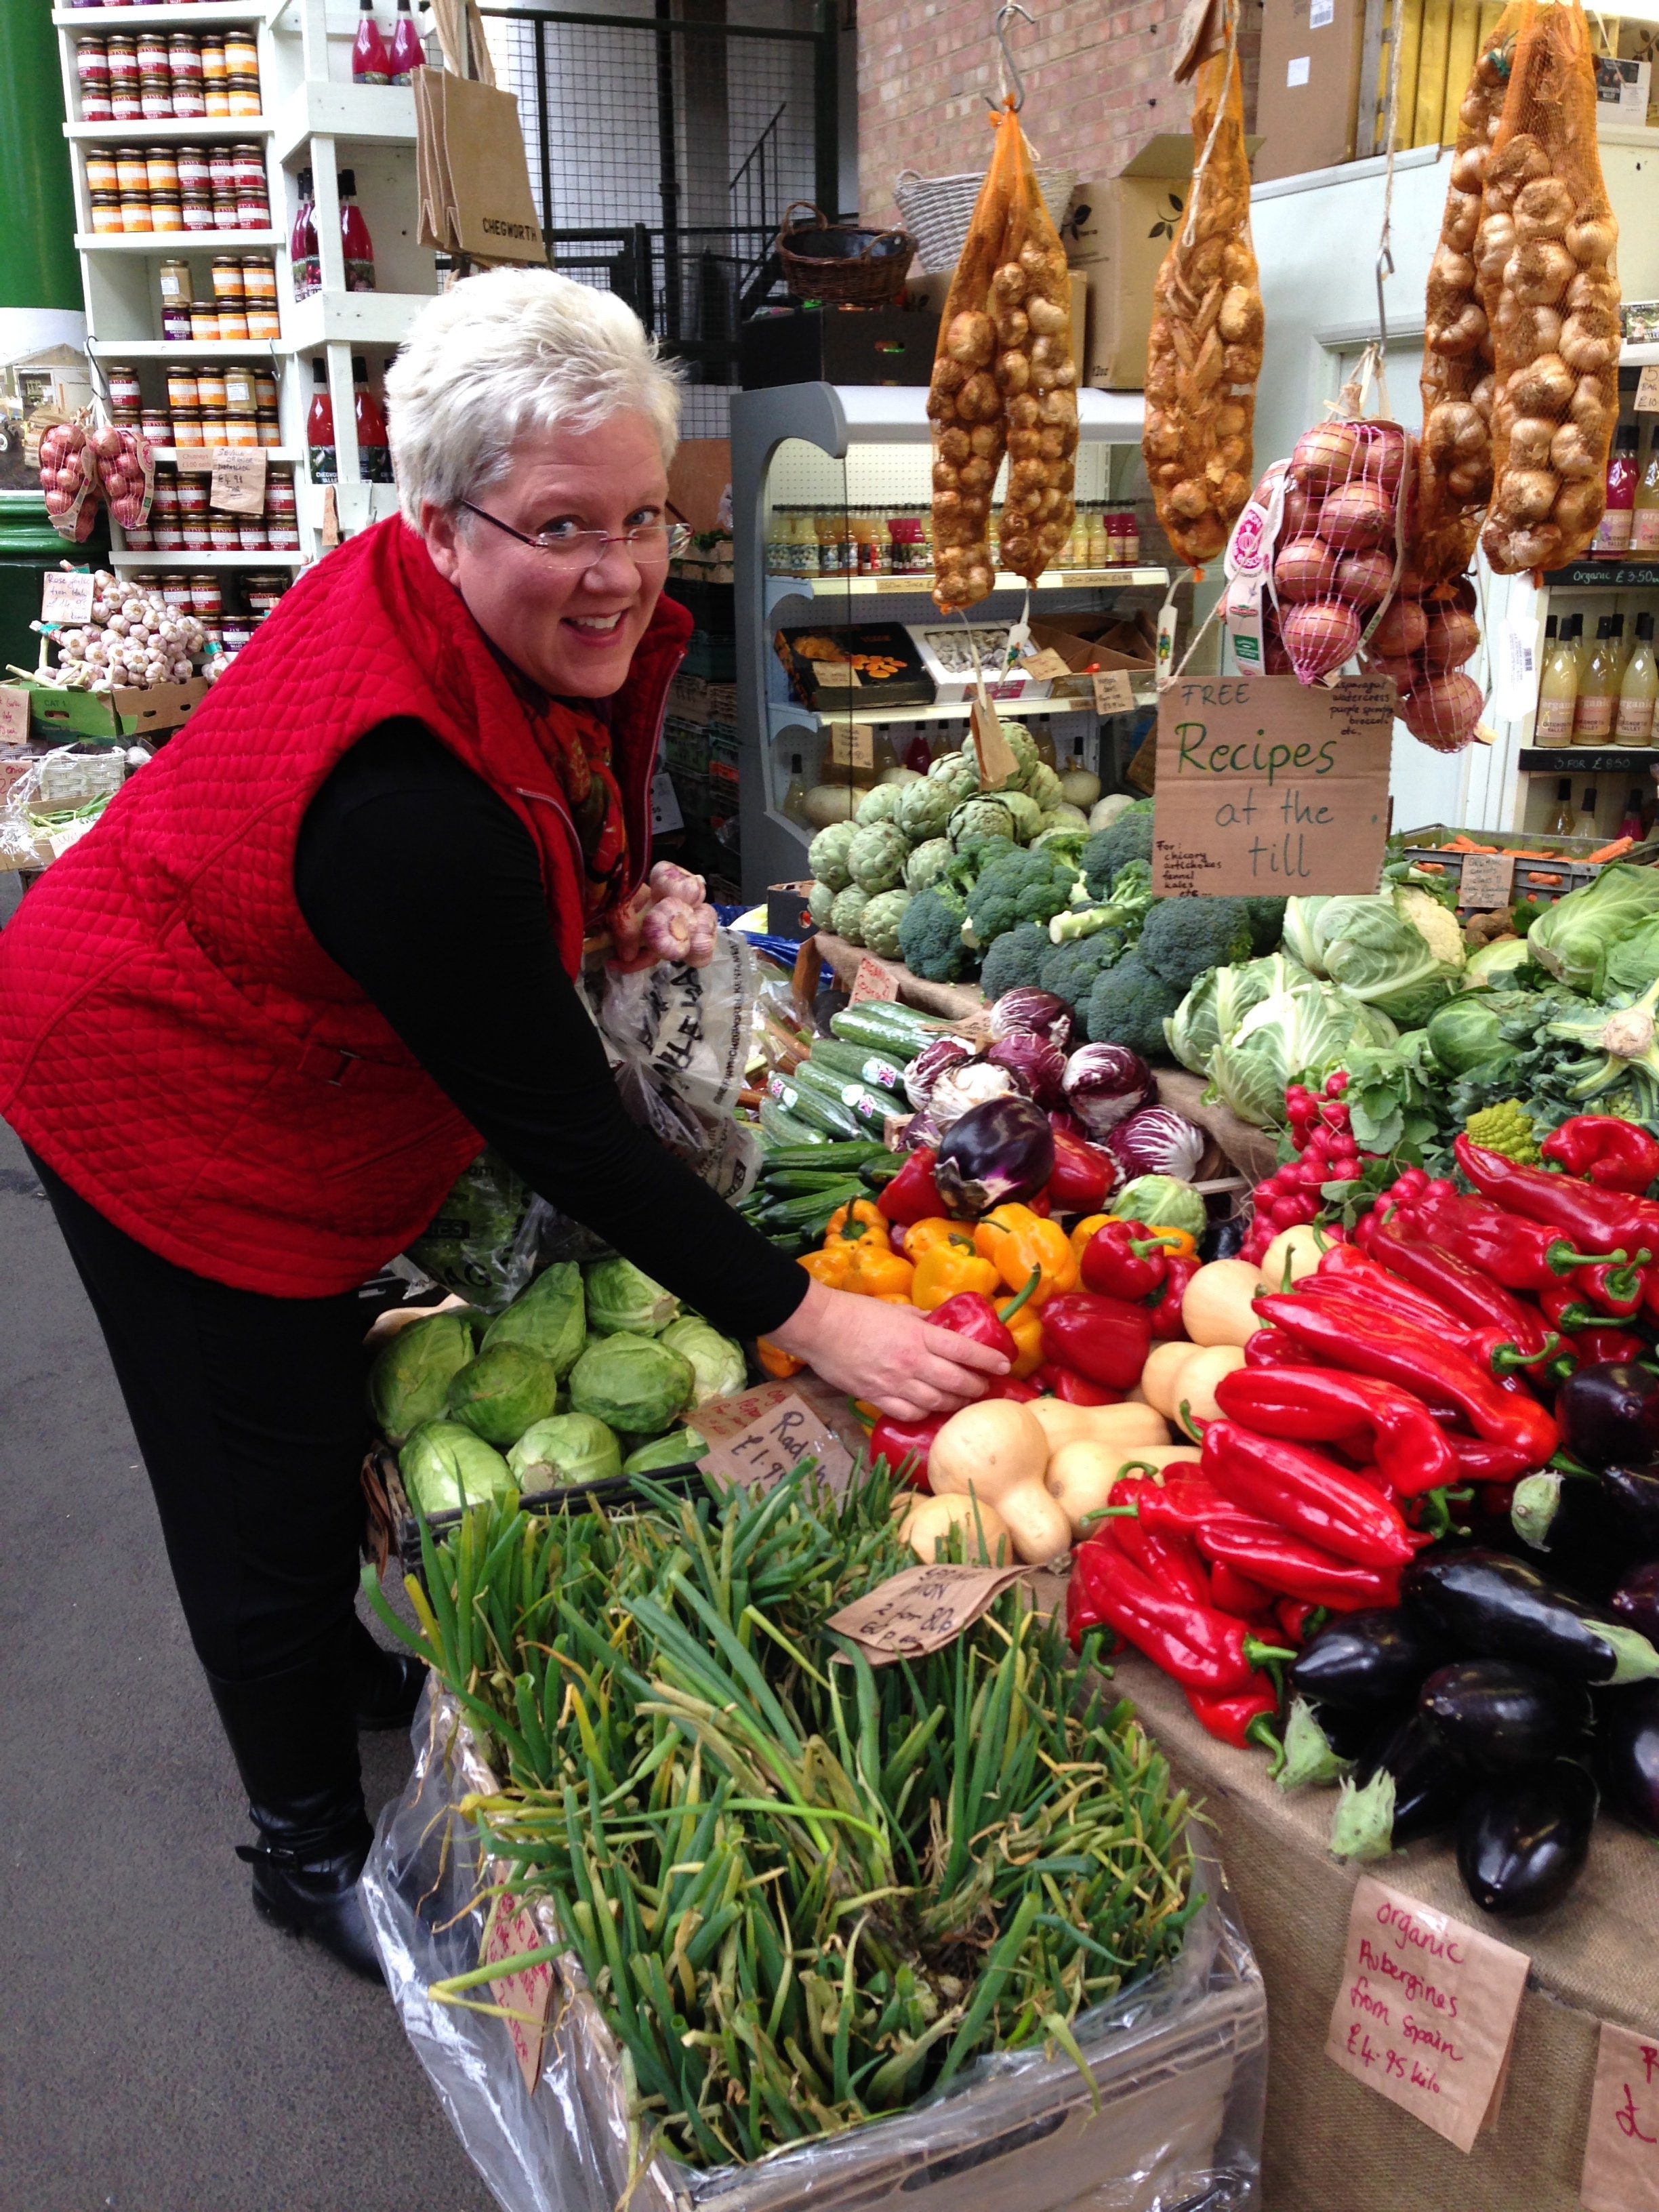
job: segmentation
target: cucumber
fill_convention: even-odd
[[[861,1111],[855,1101],[868,1094],[867,1086],[830,1071],[817,1070],[810,1060],[796,1071],[795,1084],[804,1095],[821,1101],[832,1110],[838,1109],[854,1118],[854,1126],[866,1134],[873,1117],[867,1111]],[[890,1100],[873,1118],[878,1131],[892,1106]]]
[[[762,1099],[759,1109],[760,1129],[770,1146],[774,1141],[787,1152],[804,1152],[834,1149],[831,1139],[813,1123],[787,1109],[779,1099],[769,1095]],[[768,1160],[778,1157],[775,1152],[768,1151]]]
[[[797,1079],[789,1080],[775,1074],[768,1080],[768,1093],[792,1116],[837,1138],[860,1138],[865,1133],[861,1124],[844,1106],[833,1089],[815,1089],[798,1080],[801,1072],[797,1070]]]
[[[903,1094],[903,1064],[857,1042],[831,1039],[815,1042],[810,1064],[834,1073],[848,1082],[854,1081],[900,1096]]]
[[[763,1176],[775,1169],[803,1168],[816,1171],[842,1167],[854,1172],[871,1162],[890,1158],[884,1146],[865,1139],[842,1142],[827,1140],[769,1146],[763,1163]]]
[[[836,1038],[861,1043],[896,1058],[912,1059],[937,1036],[946,1033],[946,1025],[933,1021],[922,1026],[920,1018],[884,1002],[866,1001],[838,1011],[830,1018],[830,1028]]]

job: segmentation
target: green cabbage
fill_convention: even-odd
[[[1200,975],[1174,1016],[1164,1021],[1166,1039],[1174,1057],[1194,1073],[1207,1074],[1212,1054],[1224,1037],[1231,1039],[1250,1009],[1267,997],[1310,979],[1307,971],[1281,953],[1208,970]]]
[[[1527,964],[1532,957],[1526,938],[1513,936],[1494,939],[1471,953],[1465,969],[1462,988],[1466,991],[1489,987],[1507,988],[1516,969]]]
[[[447,1419],[433,1419],[416,1427],[398,1455],[399,1475],[410,1504],[423,1516],[453,1510],[488,1497],[508,1494],[516,1487],[507,1461],[469,1426]]]
[[[501,1343],[517,1343],[549,1362],[561,1379],[568,1373],[582,1350],[586,1332],[585,1304],[580,1268],[574,1262],[559,1262],[546,1268],[485,1331],[481,1348],[486,1351]]]
[[[712,1399],[739,1394],[747,1385],[747,1366],[741,1347],[700,1318],[687,1316],[673,1322],[661,1333],[659,1341],[690,1361],[696,1378],[692,1405],[700,1406]]]
[[[370,1408],[381,1431],[394,1446],[400,1446],[416,1427],[443,1414],[451,1379],[474,1358],[474,1343],[469,1315],[451,1310],[406,1325],[378,1354],[369,1373]]]
[[[1208,1224],[1205,1198],[1188,1182],[1168,1176],[1146,1175],[1130,1182],[1113,1200],[1113,1211],[1119,1219],[1141,1221],[1150,1228],[1164,1227],[1183,1231],[1198,1240]]]
[[[570,1376],[570,1402],[574,1411],[594,1414],[613,1429],[646,1437],[659,1434],[690,1405],[696,1385],[696,1372],[690,1359],[652,1337],[618,1333],[582,1354]]]
[[[559,1378],[551,1364],[518,1343],[492,1346],[457,1372],[449,1384],[446,1410],[451,1419],[465,1424],[489,1443],[504,1449],[534,1423],[553,1413],[558,1402]]]
[[[1297,1079],[1320,1079],[1340,1065],[1351,1043],[1385,1045],[1397,1042],[1399,1031],[1385,1014],[1339,990],[1310,980],[1265,997],[1247,1013],[1234,1035],[1218,1044],[1208,1068],[1212,1089],[1242,1119],[1258,1126],[1283,1123],[1285,1087]]]
[[[1592,882],[1569,894],[1533,923],[1527,939],[1532,958],[1569,988],[1589,998],[1602,998],[1608,985],[1608,961],[1615,947],[1630,939],[1659,912],[1659,871],[1621,862],[1604,866]],[[1626,988],[1642,988],[1656,971],[1651,969]]]
[[[617,1258],[595,1263],[588,1269],[586,1278],[586,1306],[588,1327],[593,1333],[605,1336],[621,1332],[641,1335],[656,1335],[679,1315],[679,1300],[627,1260]]]
[[[537,1421],[520,1437],[507,1455],[507,1464],[522,1491],[532,1492],[561,1486],[617,1477],[622,1472],[621,1454],[616,1436],[604,1421],[588,1413],[570,1413]]]
[[[1609,992],[1643,993],[1659,972],[1659,915],[1655,916],[1610,947],[1607,962],[1607,988]]]
[[[1284,949],[1315,976],[1337,984],[1350,995],[1375,1006],[1399,1026],[1420,1028],[1459,986],[1465,960],[1454,916],[1423,893],[1402,890],[1381,894],[1293,898],[1287,902],[1284,930]]]
[[[623,1461],[622,1471],[625,1476],[648,1474],[662,1469],[683,1467],[698,1461],[708,1449],[706,1440],[694,1429],[688,1425],[670,1430],[665,1435],[636,1449]]]

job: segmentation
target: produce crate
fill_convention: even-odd
[[[1537,899],[1551,904],[1595,879],[1603,864],[1589,864],[1588,856],[1609,841],[1597,836],[1559,836],[1546,840],[1536,834],[1464,831],[1438,823],[1405,833],[1403,858],[1414,866],[1438,871],[1448,883],[1460,886],[1460,905],[1463,854],[1443,854],[1438,848],[1454,837],[1468,835],[1501,852],[1523,850],[1535,852],[1545,842],[1559,850],[1560,860],[1529,859],[1516,862],[1511,894],[1515,899]],[[1620,856],[1622,862],[1650,866],[1659,860],[1659,840],[1650,839]]]
[[[141,688],[120,687],[104,694],[33,683],[29,684],[31,718],[44,735],[61,740],[74,735],[109,739],[155,736],[180,726],[208,691],[206,680],[198,678],[185,683]]]
[[[683,666],[684,674],[702,678],[711,684],[735,684],[735,637],[698,629],[692,633]]]

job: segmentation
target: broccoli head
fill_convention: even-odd
[[[943,880],[966,900],[984,869],[996,860],[1019,850],[1011,837],[997,836],[970,840],[965,842],[943,870]]]
[[[1112,881],[1109,902],[1112,908],[1123,917],[1123,927],[1133,934],[1136,933],[1156,902],[1152,890],[1152,874],[1150,860],[1137,860],[1127,862],[1118,870]]]
[[[1084,848],[1080,864],[1090,890],[1096,896],[1104,898],[1117,872],[1130,861],[1141,860],[1150,863],[1152,853],[1152,819],[1150,812],[1141,813],[1132,811],[1123,814],[1108,828],[1091,836]]]
[[[1124,939],[1118,931],[1107,929],[1055,945],[1050,943],[1043,956],[1038,978],[1041,988],[1064,1000],[1073,1008],[1086,1008],[1096,978],[1112,966],[1124,953]]]
[[[899,946],[905,965],[915,974],[928,981],[945,982],[958,980],[970,964],[970,955],[961,937],[966,914],[966,902],[946,884],[939,884],[916,894],[906,909],[899,926]]]
[[[1052,950],[1046,929],[1041,923],[1024,921],[996,938],[984,955],[980,981],[987,999],[994,1000],[1012,988],[1045,988],[1040,979],[1045,955]]]
[[[1244,900],[1224,896],[1197,896],[1163,901],[1154,906],[1143,924],[1137,950],[1149,969],[1184,996],[1200,974],[1211,968],[1228,966],[1249,958],[1251,951],[1250,919]]]
[[[1281,897],[1249,897],[1243,902],[1249,911],[1252,957],[1266,956],[1278,950],[1281,941],[1286,900]]]
[[[1087,1027],[1091,1042],[1125,1044],[1148,1060],[1168,1058],[1168,1048],[1163,1024],[1180,1006],[1185,992],[1156,975],[1136,950],[1097,977],[1088,1000]]]
[[[980,872],[968,896],[968,913],[972,938],[984,946],[1022,922],[1045,923],[1066,906],[1076,874],[1066,864],[1042,852],[1017,849],[989,863]]]

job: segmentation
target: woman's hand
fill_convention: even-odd
[[[902,1420],[950,1411],[982,1395],[989,1378],[1006,1375],[1010,1364],[1000,1353],[931,1324],[921,1312],[811,1283],[805,1297],[787,1323],[769,1332],[768,1341],[809,1364],[823,1379]]]

